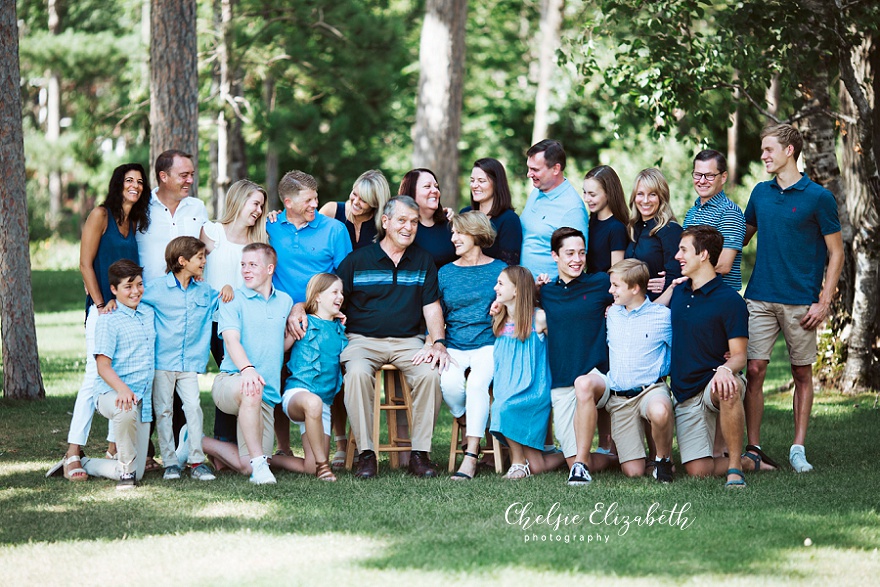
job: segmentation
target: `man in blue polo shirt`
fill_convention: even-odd
[[[541,303],[546,315],[548,330],[548,352],[551,374],[551,397],[553,406],[554,430],[570,470],[568,485],[585,485],[591,482],[590,467],[595,471],[607,465],[607,458],[600,464],[591,458],[590,450],[597,422],[597,408],[603,408],[608,398],[608,388],[603,378],[599,377],[595,385],[576,386],[575,381],[585,374],[597,375],[608,371],[608,349],[606,343],[605,310],[614,301],[609,291],[609,276],[605,273],[584,273],[586,266],[586,238],[581,231],[567,226],[554,231],[551,238],[552,258],[556,264],[558,276],[552,280],[545,276],[540,276],[539,283],[547,283],[541,287]]]
[[[278,193],[285,208],[285,213],[266,225],[270,243],[278,253],[278,265],[273,276],[273,286],[291,297],[296,305],[294,315],[290,325],[295,336],[300,337],[305,333],[301,326],[306,320],[306,314],[302,306],[308,282],[317,273],[335,273],[341,262],[353,250],[345,224],[316,212],[318,204],[317,181],[313,176],[296,169],[285,174],[279,182]],[[278,404],[275,415],[275,430],[280,451],[290,454],[290,421]]]
[[[545,274],[555,275],[556,267],[551,258],[547,256],[553,231],[564,226],[570,227],[580,230],[582,234],[587,235],[589,220],[586,208],[577,190],[563,175],[566,163],[566,156],[562,146],[558,141],[546,139],[532,146],[527,153],[528,176],[535,188],[529,196],[520,218],[523,232],[522,252],[519,264],[528,268],[535,276]]]
[[[746,364],[746,352],[748,341],[748,311],[742,298],[717,275],[715,269],[724,244],[724,238],[717,229],[700,225],[684,230],[676,257],[688,281],[672,289],[669,305],[672,319],[671,386],[674,398],[675,421],[681,458],[687,473],[694,476],[723,475],[726,469],[728,487],[745,487],[740,451],[743,432],[744,413],[742,399],[746,388],[742,370]],[[720,420],[722,438],[730,452],[727,458],[713,452],[716,426]],[[664,293],[658,301],[670,299],[670,294]]]
[[[697,154],[694,160],[693,181],[698,198],[687,212],[683,224],[684,229],[696,225],[707,225],[718,229],[724,238],[724,246],[715,269],[717,273],[723,276],[723,282],[738,292],[742,287],[741,264],[743,241],[746,230],[745,218],[740,208],[726,196],[723,189],[728,176],[726,159],[719,151],[708,149]]]
[[[245,245],[242,255],[242,273],[246,286],[237,290],[233,300],[221,306],[218,312],[218,330],[224,342],[224,358],[212,387],[212,396],[217,407],[227,414],[238,415],[237,444],[206,437],[202,439],[204,452],[231,468],[245,474],[250,473],[250,482],[256,484],[274,484],[276,479],[269,469],[268,457],[273,451],[273,408],[281,402],[281,373],[283,353],[293,345],[293,337],[287,331],[287,321],[293,305],[289,296],[273,286],[272,277],[277,261],[275,250],[264,242]]]
[[[766,171],[777,176],[772,180],[760,183],[754,188],[745,212],[747,227],[745,244],[760,230],[756,261],[745,295],[750,314],[748,360],[748,390],[745,403],[748,440],[745,454],[756,468],[775,468],[776,463],[768,459],[760,447],[760,430],[763,413],[763,385],[773,346],[781,329],[786,340],[795,387],[793,397],[794,437],[789,456],[791,466],[797,472],[808,472],[814,467],[806,460],[804,445],[813,399],[812,365],[817,359],[817,329],[828,316],[844,261],[844,252],[836,201],[831,193],[798,171],[796,162],[804,142],[799,132],[788,124],[770,126],[762,131],[762,157]]]
[[[344,367],[345,405],[359,452],[357,478],[371,479],[377,475],[377,463],[371,436],[373,425],[373,389],[376,370],[389,363],[398,368],[412,389],[412,416],[410,473],[419,477],[434,477],[437,473],[429,458],[434,424],[441,401],[439,372],[445,368],[449,360],[443,337],[444,321],[440,300],[436,266],[432,257],[418,246],[412,246],[419,223],[419,206],[408,196],[398,196],[389,200],[383,209],[376,243],[360,248],[345,259],[339,268],[338,274],[343,283],[344,311],[347,317],[346,328],[349,344],[339,357]],[[430,346],[426,346],[424,334],[427,326]]]

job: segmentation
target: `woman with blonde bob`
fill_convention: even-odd
[[[293,345],[287,367],[291,374],[286,381],[281,404],[283,411],[294,423],[299,424],[303,445],[304,457],[276,455],[271,458],[270,465],[300,473],[313,474],[321,481],[337,481],[328,461],[331,428],[330,417],[330,407],[342,384],[342,374],[339,356],[348,343],[340,317],[340,310],[343,300],[343,285],[338,276],[319,272],[307,283],[305,309],[309,316],[304,337]]]
[[[234,291],[244,286],[241,270],[242,249],[248,244],[257,242],[267,243],[268,239],[265,227],[266,221],[268,197],[264,188],[249,179],[242,179],[232,184],[227,191],[223,216],[217,222],[209,222],[202,226],[200,238],[206,245],[207,260],[204,272],[205,282],[219,292],[223,304],[234,298]],[[214,430],[214,437],[221,441],[236,442],[236,418],[223,412],[216,408]],[[212,322],[211,352],[218,366],[222,361],[224,354],[223,344],[217,333],[217,322]]]
[[[648,296],[653,301],[669,286],[673,279],[681,277],[681,267],[675,258],[683,229],[677,222],[670,205],[670,196],[668,183],[659,169],[649,168],[640,172],[636,177],[629,202],[630,212],[628,227],[631,242],[627,248],[624,258],[635,258],[647,263],[652,282],[658,285],[653,287],[649,284]]]
[[[476,472],[480,440],[485,432],[489,414],[489,389],[493,376],[493,346],[495,341],[489,309],[496,297],[494,287],[502,270],[507,266],[505,262],[488,256],[485,252],[494,243],[496,232],[487,215],[479,211],[470,211],[453,217],[451,241],[455,248],[457,260],[442,267],[437,274],[446,328],[446,346],[452,361],[447,369],[441,373],[440,381],[442,394],[452,414],[466,429],[467,445],[461,467],[453,476],[453,480],[471,480]],[[470,372],[466,378],[465,371],[469,368]]]
[[[359,176],[353,184],[349,199],[345,202],[328,202],[318,211],[325,216],[343,222],[348,230],[353,250],[373,244],[381,221],[381,211],[391,196],[389,184],[380,170],[368,170]]]

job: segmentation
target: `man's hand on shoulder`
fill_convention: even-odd
[[[287,321],[287,331],[293,336],[295,340],[300,340],[304,337],[308,322],[307,314],[303,303],[297,303],[292,308]]]

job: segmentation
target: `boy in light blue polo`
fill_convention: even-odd
[[[271,281],[277,261],[275,250],[265,243],[253,243],[244,247],[241,262],[245,287],[237,290],[234,299],[220,307],[218,314],[218,330],[224,342],[225,357],[212,387],[212,396],[217,407],[225,413],[238,416],[237,431],[238,444],[205,437],[201,440],[204,451],[227,466],[244,474],[250,473],[250,482],[256,484],[274,484],[276,479],[269,469],[268,456],[273,452],[273,408],[281,402],[281,371],[284,351],[293,345],[293,337],[287,331],[287,320],[294,305],[290,296],[274,287]]]
[[[172,421],[173,396],[175,391],[181,399],[188,429],[188,461],[193,479],[205,481],[215,480],[215,476],[206,464],[201,445],[203,414],[200,404],[198,374],[206,371],[209,349],[212,317],[218,306],[219,294],[201,279],[206,261],[205,244],[195,237],[185,236],[173,239],[165,249],[166,275],[147,283],[143,301],[154,309],[156,317],[156,369],[153,384],[153,402],[155,407],[159,445],[165,470],[164,480],[179,480],[184,463],[179,462],[176,454]]]

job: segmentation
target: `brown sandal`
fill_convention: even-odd
[[[321,462],[316,462],[316,472],[315,474],[318,480],[332,482],[338,481],[330,466],[329,462],[325,460]]]

